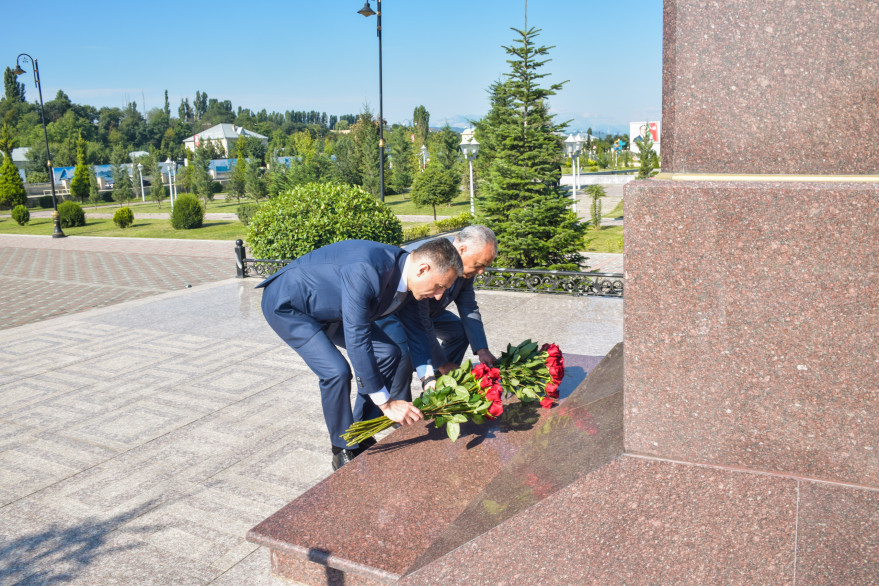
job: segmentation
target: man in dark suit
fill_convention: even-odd
[[[442,296],[419,301],[419,318],[427,340],[420,343],[414,339],[410,329],[405,328],[397,316],[391,316],[382,320],[382,326],[391,338],[400,346],[403,357],[392,387],[394,394],[411,397],[409,389],[414,361],[418,375],[424,384],[433,378],[433,370],[417,365],[429,363],[444,375],[460,366],[469,345],[481,362],[491,366],[496,362],[495,356],[490,352],[473,286],[474,279],[493,263],[497,255],[497,240],[495,235],[487,226],[476,225],[466,227],[457,234],[452,244],[462,259],[463,273]],[[459,316],[446,309],[453,301],[456,305]],[[424,356],[425,341],[429,354]]]
[[[400,424],[410,424],[424,417],[408,400],[395,397],[389,392],[400,357],[399,348],[374,322],[396,311],[403,311],[401,322],[408,332],[419,326],[413,301],[406,313],[407,300],[438,299],[462,272],[461,260],[454,246],[448,242],[430,241],[410,254],[399,247],[368,241],[349,240],[322,247],[295,260],[257,286],[263,288],[262,309],[268,323],[279,336],[298,353],[319,378],[323,411],[333,449],[333,468],[337,469],[358,455],[366,446],[348,448],[341,436],[354,421],[385,415]],[[353,412],[350,403],[351,368],[337,347],[346,347],[357,382],[357,395]],[[419,357],[427,356],[416,335],[413,339]],[[431,371],[430,365],[419,365]]]

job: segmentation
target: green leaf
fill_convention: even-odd
[[[457,381],[452,377],[448,375],[442,375],[437,379],[436,384],[436,388],[439,389],[447,387],[452,387],[456,386]]]
[[[482,424],[485,420],[481,415],[474,414],[471,418],[474,423],[478,424]]]
[[[454,394],[456,399],[463,401],[468,401],[470,397],[470,394],[466,388],[462,386],[457,386],[454,390]]]
[[[454,414],[450,419],[451,422],[460,423],[466,423],[468,420],[467,416],[463,414]]]
[[[460,424],[456,422],[449,422],[446,427],[447,432],[448,436],[453,442],[457,440],[460,434]]]
[[[435,419],[435,424],[437,428],[441,428],[442,426],[446,424],[447,419],[443,416],[437,416]]]

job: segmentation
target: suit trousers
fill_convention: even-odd
[[[393,398],[398,398],[412,401],[411,388],[413,366],[410,355],[407,339],[404,330],[397,317],[392,315],[382,319],[377,322],[391,339],[399,346],[402,356],[389,392]],[[459,365],[463,359],[469,344],[463,325],[459,317],[448,310],[444,310],[440,315],[432,319],[435,333],[440,342],[440,346],[448,361]],[[433,364],[435,369],[443,364]]]
[[[375,418],[383,414],[368,396],[358,392],[352,409],[350,399],[352,374],[351,367],[338,348],[345,348],[344,330],[340,321],[330,324],[300,347],[294,349],[318,377],[321,394],[323,412],[332,445],[340,448],[355,449],[357,445],[349,447],[341,436],[353,422]],[[374,354],[379,370],[385,380],[385,387],[390,389],[401,357],[400,349],[382,330],[377,324],[373,323],[371,330]]]

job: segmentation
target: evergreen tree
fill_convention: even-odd
[[[245,189],[247,196],[257,202],[266,196],[267,191],[265,182],[261,176],[259,166],[257,162],[254,160],[246,165],[245,172]]]
[[[203,198],[203,205],[207,210],[207,200],[213,198],[212,179],[209,172],[210,164],[214,152],[214,148],[211,144],[212,141],[206,141],[206,143],[200,144],[195,150],[189,164],[191,176],[192,189],[195,194]]]
[[[654,158],[652,154],[653,143],[649,126],[645,125],[642,129],[640,138],[636,138],[635,142],[639,152],[640,164],[639,170],[636,179],[645,179],[649,178],[652,171]]]
[[[390,131],[388,144],[391,157],[391,173],[388,179],[388,185],[394,193],[403,193],[412,183],[414,178],[416,162],[416,155],[409,134],[409,129],[403,126],[396,126]]]
[[[0,208],[5,209],[12,209],[19,205],[25,205],[27,200],[27,194],[22,180],[17,169],[9,156],[3,156],[0,165]]]
[[[73,178],[70,184],[70,191],[72,196],[77,199],[80,203],[84,203],[89,197],[90,187],[89,167],[86,161],[86,142],[81,135],[77,138],[76,149],[76,165]]]
[[[4,72],[4,77],[5,99],[12,103],[21,103],[25,102],[25,88],[24,83],[18,82],[16,74],[7,66]]]
[[[163,111],[166,116],[170,119],[170,105],[168,95],[168,91],[167,88],[164,92],[164,104]]]
[[[4,123],[0,129],[0,153],[7,158],[11,158],[11,154],[16,142],[9,130],[7,123]]]
[[[157,207],[161,207],[161,203],[165,197],[165,189],[163,181],[162,170],[161,164],[158,156],[152,156],[150,163],[150,173],[151,177],[150,192],[151,199],[157,203]]]
[[[601,203],[600,198],[606,195],[605,189],[600,185],[591,185],[586,188],[586,191],[591,197],[590,213],[591,217],[591,225],[594,230],[600,230],[601,214]]]
[[[120,162],[113,166],[112,172],[114,181],[114,186],[112,192],[113,199],[119,203],[124,205],[131,201],[134,196],[131,180],[127,168]]]
[[[93,204],[96,209],[98,204],[103,200],[99,190],[97,178],[93,167],[88,165],[89,177],[89,202]]]
[[[453,130],[446,124],[439,133],[435,133],[431,142],[431,164],[439,163],[444,169],[458,173],[457,164],[460,160],[460,151],[461,135]]]
[[[426,145],[428,140],[429,128],[429,113],[423,105],[419,105],[414,109],[413,116],[413,124],[416,136],[416,143],[419,149],[421,145]]]
[[[510,57],[511,70],[501,88],[496,83],[493,107],[505,110],[494,113],[494,127],[490,128],[491,139],[479,135],[479,129],[485,130],[486,123],[477,128],[477,136],[481,144],[494,143],[484,189],[485,199],[482,205],[484,221],[498,235],[499,247],[498,265],[514,268],[578,269],[581,263],[580,247],[582,242],[583,227],[568,207],[569,202],[559,184],[563,154],[560,136],[566,125],[556,124],[548,110],[547,99],[562,88],[563,83],[553,84],[546,88],[540,87],[539,80],[547,75],[538,71],[549,60],[538,60],[548,54],[550,47],[533,45],[539,30],[532,28],[527,30],[512,29],[518,35],[513,46],[504,48]]]
[[[355,146],[356,168],[360,179],[359,184],[372,194],[378,196],[380,192],[379,153],[378,143],[379,137],[378,121],[374,119],[370,111],[366,108],[352,129],[351,135]]]
[[[241,197],[245,195],[246,191],[246,178],[247,162],[244,153],[243,144],[240,140],[236,145],[238,153],[235,166],[232,171],[229,183],[230,190],[234,193],[240,204]]]

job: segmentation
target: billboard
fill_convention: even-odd
[[[660,154],[661,134],[661,121],[643,121],[641,122],[630,122],[630,128],[629,133],[630,139],[630,150],[635,153],[639,152],[636,140],[640,140],[646,131],[650,133],[650,137],[654,144],[652,149],[658,154]]]

